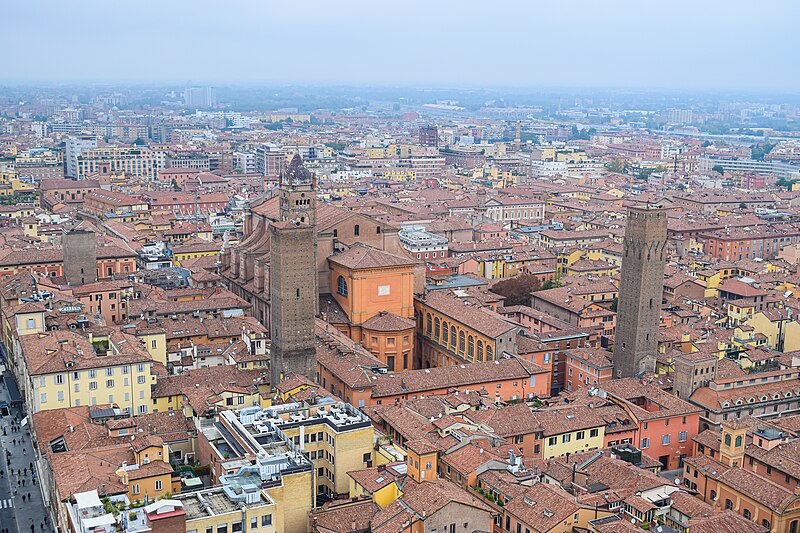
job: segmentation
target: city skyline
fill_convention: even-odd
[[[17,3],[4,14],[9,24],[0,41],[4,49],[18,51],[7,56],[4,84],[134,83],[185,83],[225,85],[270,84],[335,84],[393,86],[478,87],[580,87],[682,90],[789,91],[800,88],[800,80],[792,61],[800,46],[790,31],[800,8],[784,1],[768,10],[748,2],[672,3],[657,9],[622,0],[604,6],[574,2],[557,5],[498,3],[476,7],[447,2],[428,5],[413,1],[402,9],[374,8],[369,3],[281,5],[251,2],[237,3],[235,9],[223,4],[174,2],[159,5],[157,10],[136,5],[115,5],[111,25],[107,8],[99,2],[83,2],[77,6],[46,3],[50,14],[45,20],[32,11],[42,7]],[[30,20],[36,20],[37,39],[32,39]]]

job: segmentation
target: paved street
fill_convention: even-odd
[[[0,486],[0,527],[7,528],[12,532],[22,533],[52,531],[52,521],[48,520],[43,530],[41,526],[45,523],[46,511],[43,502],[39,484],[34,484],[30,467],[34,460],[34,455],[27,427],[22,427],[17,431],[12,431],[12,425],[18,425],[24,414],[18,409],[11,409],[11,415],[0,418]],[[0,401],[8,401],[8,393],[0,380]],[[5,369],[0,364],[0,371]]]

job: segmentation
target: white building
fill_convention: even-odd
[[[449,242],[446,238],[427,232],[422,226],[411,226],[402,229],[399,233],[399,238],[403,247],[411,253],[415,255],[417,259],[444,259],[448,254]]]
[[[78,136],[69,136],[65,144],[65,177],[74,178],[78,178],[78,157],[83,151],[97,148],[97,141],[96,137],[88,135],[82,135]]]

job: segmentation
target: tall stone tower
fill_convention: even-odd
[[[667,210],[659,207],[629,207],[625,236],[617,312],[617,320],[613,360],[617,377],[633,377],[645,371],[654,371],[657,353],[659,317],[663,290],[663,281],[666,256],[667,222]]]
[[[270,252],[269,275],[271,355],[271,382],[274,387],[280,382],[281,376],[291,373],[302,374],[312,380],[316,379],[316,346],[314,328],[318,305],[318,279],[316,223],[316,179],[303,165],[300,156],[296,155],[280,175],[279,186],[280,220],[270,224]]]
[[[62,246],[64,257],[64,273],[67,283],[72,286],[81,286],[88,283],[95,283],[98,278],[96,252],[96,237],[95,232],[81,229],[65,230],[62,237]]]

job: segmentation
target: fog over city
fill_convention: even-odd
[[[796,29],[800,16],[800,3],[789,1],[698,1],[642,2],[637,0],[533,2],[514,1],[476,2],[410,0],[399,4],[367,1],[328,2],[208,1],[125,2],[89,1],[8,2],[3,10],[4,25],[0,40],[4,63],[0,83],[138,83],[171,82],[228,85],[255,83],[291,83],[462,86],[540,86],[789,91],[800,87],[796,58],[800,50]]]
[[[405,0],[7,0],[0,5],[0,533],[800,533],[800,0]]]

